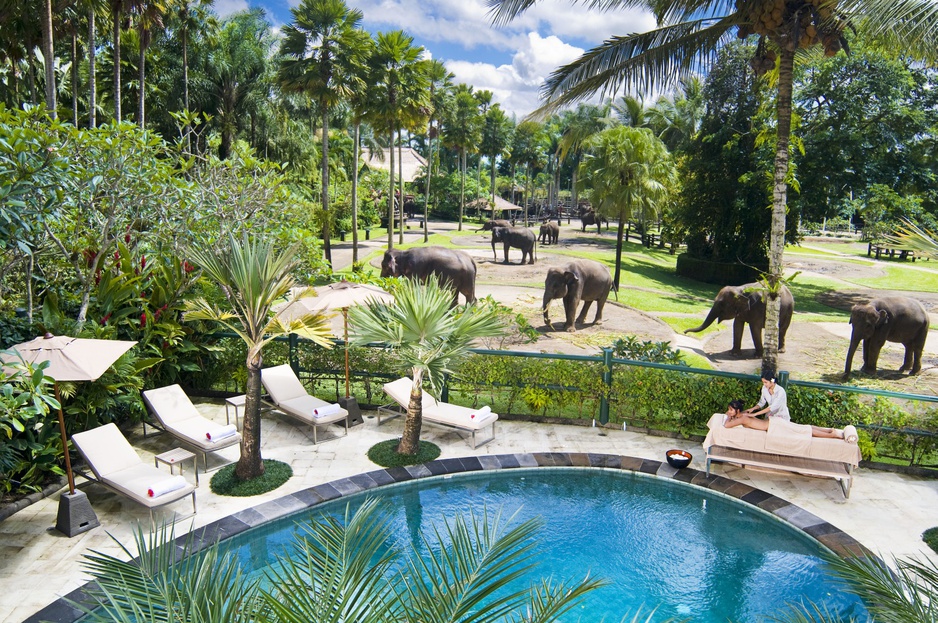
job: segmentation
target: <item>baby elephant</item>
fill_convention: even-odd
[[[550,268],[545,281],[545,291],[543,299],[544,320],[548,327],[552,327],[548,314],[548,306],[553,299],[562,298],[565,312],[565,329],[569,332],[575,332],[574,315],[581,299],[584,303],[582,310],[576,319],[576,323],[583,323],[592,302],[596,302],[597,306],[594,324],[602,324],[602,312],[612,285],[612,279],[609,269],[599,262],[584,259],[573,261],[559,268]]]
[[[552,222],[548,222],[541,225],[538,239],[541,244],[558,244],[560,226],[557,224]]]
[[[508,254],[511,247],[519,248],[522,253],[521,264],[525,264],[525,257],[530,259],[529,264],[535,264],[535,256],[536,238],[534,232],[526,228],[520,227],[511,227],[509,228],[497,227],[492,228],[492,238],[491,243],[494,257],[497,261],[496,242],[502,242],[504,250],[504,263],[509,263]]]

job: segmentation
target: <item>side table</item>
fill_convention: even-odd
[[[226,424],[230,424],[229,411],[229,407],[233,407],[234,409],[236,429],[240,430],[239,419],[239,408],[243,407],[245,403],[246,395],[240,395],[238,396],[230,397],[225,399],[226,417]]]
[[[180,475],[184,475],[182,462],[192,459],[195,475],[196,486],[199,486],[199,477],[195,454],[182,448],[176,448],[154,456],[154,464],[158,469],[159,463],[163,463],[169,466],[171,474],[174,474],[174,467],[178,464],[180,468]]]

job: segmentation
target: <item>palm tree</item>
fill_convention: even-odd
[[[678,81],[706,69],[715,60],[714,52],[735,37],[744,38],[758,34],[758,45],[752,65],[761,74],[777,65],[776,144],[773,184],[772,223],[770,233],[769,271],[766,277],[769,290],[763,368],[774,372],[777,366],[779,297],[785,240],[794,61],[797,52],[819,45],[831,56],[846,46],[843,30],[849,26],[833,3],[825,0],[727,2],[719,1],[685,2],[681,0],[611,0],[601,5],[604,10],[638,8],[653,11],[659,26],[648,32],[612,37],[569,64],[555,70],[542,88],[546,100],[541,112],[572,104],[598,93],[625,87],[647,92],[664,89]],[[849,0],[850,11],[857,17],[870,15],[882,30],[906,35],[905,47],[922,56],[935,56],[938,13],[932,0],[900,0],[896,9],[892,0]],[[495,10],[494,23],[506,23],[536,4],[539,0],[488,0]]]
[[[282,88],[287,91],[306,93],[318,103],[322,126],[322,146],[321,161],[322,181],[321,198],[323,215],[322,220],[325,260],[331,265],[329,190],[329,118],[337,104],[362,87],[358,76],[365,60],[369,36],[359,28],[363,17],[362,11],[349,9],[343,0],[304,0],[297,8],[291,9],[294,18],[291,24],[283,27],[284,38],[280,49],[282,56],[278,76]]]
[[[125,558],[96,552],[87,555],[84,566],[94,581],[89,592],[98,608],[82,619],[95,622],[165,621],[169,612],[178,623],[286,623],[302,621],[381,623],[422,621],[426,623],[523,621],[553,623],[577,606],[586,594],[606,583],[587,577],[577,582],[538,581],[526,588],[516,579],[537,572],[536,560],[538,519],[503,527],[500,516],[458,515],[422,542],[427,550],[397,548],[380,504],[368,499],[352,514],[347,506],[342,519],[324,515],[303,525],[288,551],[262,579],[248,574],[235,554],[217,543],[196,554],[193,539],[187,539],[180,553],[173,545],[175,534],[167,528],[146,537],[139,528],[135,535],[137,556],[118,541]]]
[[[53,33],[52,16],[52,0],[43,0],[41,21],[42,39],[42,50],[44,59],[46,104],[52,119],[56,119],[57,115],[56,88]]]
[[[433,153],[433,139],[440,134],[440,125],[448,110],[448,101],[451,95],[453,74],[449,72],[441,61],[433,59],[427,64],[427,76],[430,84],[429,103],[427,164],[427,176],[424,209],[424,242],[428,242],[428,221],[431,192],[431,182],[434,158]],[[434,120],[438,122],[434,129]]]
[[[401,280],[395,294],[395,302],[391,304],[374,304],[352,308],[349,315],[353,331],[352,343],[383,342],[396,352],[404,369],[409,369],[413,383],[403,434],[397,451],[401,454],[413,455],[418,451],[422,416],[422,390],[425,381],[436,389],[442,385],[444,375],[450,373],[458,361],[466,357],[473,341],[479,338],[501,335],[503,329],[493,308],[472,306],[452,307],[453,293],[434,277],[424,284],[408,279]]]
[[[444,141],[459,152],[461,181],[458,230],[462,231],[462,225],[465,212],[465,185],[468,151],[479,143],[481,128],[481,120],[478,114],[477,101],[472,93],[472,87],[461,83],[456,89],[453,106],[450,118],[447,122],[444,131]]]
[[[560,145],[560,160],[564,161],[569,155],[573,155],[573,168],[571,182],[571,201],[573,210],[577,210],[579,202],[579,191],[577,183],[577,174],[583,151],[583,146],[589,138],[614,124],[614,119],[610,118],[611,105],[607,103],[601,106],[584,104],[579,104],[574,111],[568,111],[565,117]]]
[[[356,78],[360,86],[347,99],[353,126],[352,187],[351,186],[352,232],[353,239],[352,258],[353,267],[358,261],[358,248],[359,244],[358,233],[358,216],[359,206],[358,191],[361,163],[361,129],[362,123],[369,111],[369,103],[372,97],[371,89],[366,83],[369,62],[371,56],[374,52],[374,41],[368,37],[366,47],[362,54],[365,59],[365,65],[361,67],[359,74]]]
[[[138,124],[141,129],[145,128],[145,82],[146,52],[152,41],[152,29],[163,27],[162,17],[166,9],[161,0],[137,0],[134,6],[136,17],[136,25],[138,33],[139,56],[138,61]]]
[[[620,283],[621,259],[625,223],[636,210],[643,216],[647,211],[656,211],[667,196],[672,181],[676,174],[670,155],[662,142],[649,129],[621,126],[606,130],[589,139],[586,144],[587,153],[580,167],[580,174],[590,191],[590,200],[597,212],[611,218],[618,219],[618,227],[614,283],[617,290]]]
[[[369,82],[375,86],[375,98],[371,103],[370,118],[388,131],[390,185],[388,202],[388,249],[393,248],[395,188],[395,134],[415,111],[420,109],[427,110],[428,104],[427,100],[429,81],[427,70],[428,61],[422,60],[423,48],[413,45],[413,38],[399,30],[386,33],[377,33],[376,47],[370,63],[371,68]]]
[[[127,5],[132,6],[133,0],[109,0],[112,17],[112,50],[113,70],[114,92],[114,120],[119,123],[122,119],[121,102],[122,87],[121,89],[121,36],[123,13]]]
[[[496,160],[505,154],[511,141],[513,126],[512,122],[498,104],[494,104],[488,111],[485,117],[480,146],[480,151],[489,158],[491,170],[491,199],[494,204],[496,192]]]
[[[247,383],[242,432],[241,455],[235,470],[236,477],[246,480],[260,476],[265,472],[260,451],[261,439],[260,419],[262,350],[264,346],[276,337],[295,333],[327,348],[331,347],[331,327],[321,312],[306,315],[288,323],[282,322],[278,317],[270,318],[272,305],[286,297],[296,282],[291,274],[298,264],[299,248],[294,246],[277,255],[271,242],[239,240],[230,234],[228,247],[215,253],[208,249],[192,247],[188,255],[222,291],[231,310],[225,311],[202,298],[189,302],[186,316],[187,320],[208,320],[218,322],[241,337],[247,347]]]

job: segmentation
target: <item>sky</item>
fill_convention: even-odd
[[[493,27],[485,0],[346,0],[348,6],[362,11],[364,19],[363,27],[371,33],[401,29],[415,38],[415,44],[424,47],[430,57],[441,60],[455,77],[455,83],[471,84],[476,90],[489,90],[504,110],[519,120],[537,107],[540,86],[554,69],[573,60],[611,36],[646,31],[655,25],[650,14],[637,11],[593,12],[560,0],[543,0],[506,26]],[[256,6],[264,8],[277,30],[292,19],[290,9],[298,4],[300,0],[215,0],[214,9],[221,17]]]

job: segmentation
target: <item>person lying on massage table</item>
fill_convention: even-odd
[[[769,421],[758,418],[743,411],[743,402],[740,400],[734,400],[729,403],[724,422],[724,427],[729,428],[740,426],[747,428],[764,431],[768,431],[769,425]],[[831,428],[824,428],[810,425],[812,437],[844,439],[844,432]],[[789,422],[787,423],[794,426],[808,426]]]

